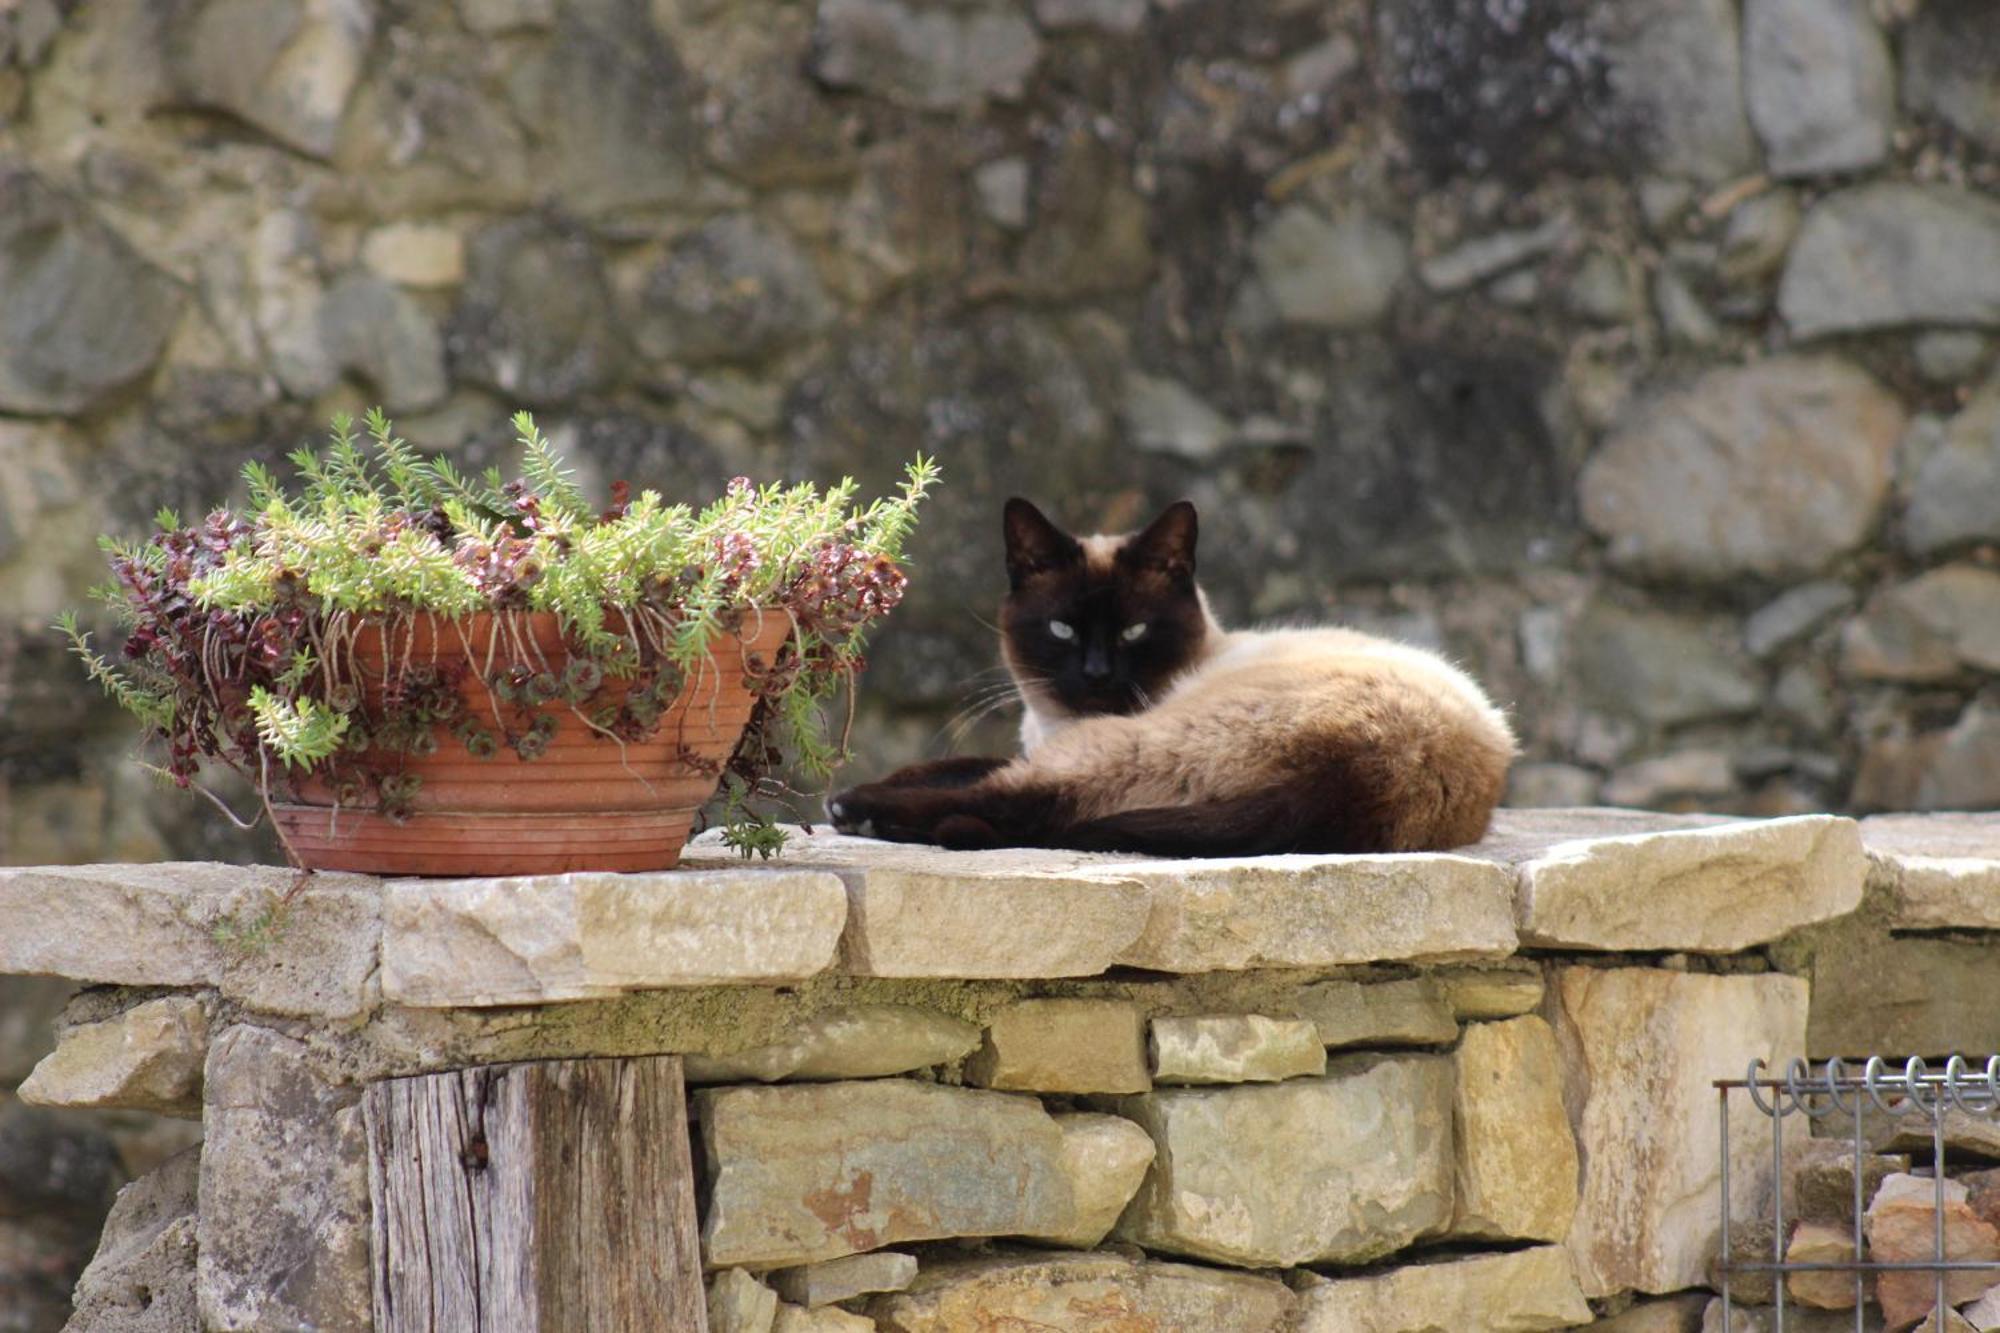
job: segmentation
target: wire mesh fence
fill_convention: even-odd
[[[1855,1332],[2000,1328],[2000,1180],[1978,1180],[1979,1194],[1951,1173],[1993,1163],[1972,1160],[2000,1148],[2000,1055],[1977,1066],[1956,1055],[1937,1070],[1918,1057],[1894,1064],[1877,1055],[1857,1067],[1834,1058],[1818,1066],[1794,1059],[1780,1075],[1754,1060],[1742,1079],[1716,1081],[1722,1124],[1720,1151],[1721,1230],[1718,1269],[1724,1332],[1800,1333],[1809,1315],[1813,1330],[1840,1326],[1829,1311],[1851,1310]],[[1838,1144],[1853,1183],[1844,1245],[1821,1197],[1821,1218],[1807,1219],[1798,1199],[1787,1197],[1800,1135],[1822,1150]],[[1757,1164],[1732,1163],[1731,1112],[1743,1097],[1769,1122],[1769,1203],[1762,1219],[1743,1219],[1732,1207],[1731,1176]],[[1769,1221],[1769,1257],[1746,1257],[1740,1242],[1747,1222],[1759,1236]],[[1741,1299],[1746,1286],[1769,1295],[1769,1308],[1754,1311]],[[1883,1152],[1898,1148],[1908,1153],[1899,1172],[1882,1165]],[[1975,1142],[1986,1152],[1952,1158],[1953,1143]]]

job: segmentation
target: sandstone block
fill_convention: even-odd
[[[1925,6],[1913,16],[1903,36],[1902,96],[1908,109],[1933,114],[1989,148],[2000,148],[2000,86],[1993,73],[2000,65],[2000,41],[1989,22],[1990,14],[1975,0],[1940,0]]]
[[[1794,1145],[1788,1142],[1788,1168],[1792,1172],[1787,1199],[1788,1212],[1802,1219],[1851,1226],[1856,1214],[1854,1154],[1852,1139],[1810,1139],[1797,1146],[1796,1159],[1789,1154]],[[1909,1157],[1863,1152],[1861,1197],[1865,1206],[1888,1176],[1909,1171]]]
[[[1596,1333],[1699,1333],[1703,1325],[1703,1315],[1711,1299],[1706,1293],[1696,1293],[1653,1301],[1643,1301],[1614,1316],[1599,1320],[1587,1326]]]
[[[909,1006],[878,1004],[841,1006],[810,1017],[790,1029],[786,1041],[725,1055],[684,1057],[684,1073],[689,1083],[774,1082],[783,1080],[814,1081],[879,1077],[957,1061],[977,1047],[981,1039],[980,1029],[959,1019]]]
[[[1207,1084],[1280,1081],[1292,1077],[1321,1075],[1325,1072],[1326,1050],[1316,1025],[1310,1021],[1277,1019],[1253,1014],[1154,1018],[1150,1027],[1150,1051],[1154,1080],[1171,1084]]]
[[[356,270],[346,275],[329,289],[318,311],[319,337],[328,354],[343,370],[355,373],[373,387],[385,407],[392,412],[416,412],[437,406],[449,392],[443,341],[433,320],[411,294],[376,274]]]
[[[1055,1118],[1063,1134],[1063,1161],[1076,1202],[1076,1225],[1060,1233],[1038,1235],[1033,1238],[1075,1249],[1092,1249],[1104,1241],[1140,1187],[1157,1152],[1151,1136],[1140,1126],[1120,1116],[1089,1113],[1056,1114]]]
[[[1120,964],[1170,972],[1226,971],[1262,967],[1319,967],[1363,962],[1506,956],[1517,946],[1511,913],[1512,877],[1498,867],[1456,854],[1345,857],[1277,856],[1235,861],[1121,863],[1117,873],[1142,885],[1151,899],[1151,914],[1143,934],[1119,955]]]
[[[1562,1099],[1562,1076],[1552,1028],[1540,1017],[1527,1016],[1504,1022],[1470,1024],[1455,1053],[1454,1116],[1455,1186],[1451,1235],[1560,1241],[1567,1235],[1577,1203],[1578,1154]]]
[[[1144,1021],[1137,1007],[1125,1001],[1080,999],[1031,999],[1010,1006],[992,1016],[982,1048],[965,1064],[968,1081],[980,1086],[1006,1090],[1083,1094],[1143,1092],[1150,1086],[1145,1047]]]
[[[138,1005],[112,1018],[66,1029],[56,1050],[40,1063],[18,1090],[22,1101],[46,1106],[120,1108],[187,1117],[200,1117],[202,1072],[208,1049],[208,1021],[205,1003],[193,997],[167,996]]]
[[[1441,984],[1429,976],[1386,982],[1327,981],[1302,989],[1296,1001],[1300,1014],[1314,1024],[1321,1042],[1328,1047],[1368,1046],[1445,1045],[1457,1038],[1458,1026]]]
[[[647,278],[632,334],[640,350],[649,357],[681,363],[754,362],[823,330],[834,314],[809,260],[784,233],[745,213],[716,218],[680,239]]]
[[[1859,830],[1853,821],[1820,814],[1765,821],[1686,828],[1556,844],[1522,864],[1520,898],[1522,939],[1541,945],[1606,949],[1682,949],[1729,953],[1779,938],[1802,925],[1848,914],[1859,905],[1867,867]]]
[[[159,357],[178,319],[186,297],[176,282],[140,257],[117,232],[33,173],[10,164],[0,171],[0,410],[29,414],[79,412],[146,373]]]
[[[897,1080],[704,1090],[695,1096],[711,1199],[702,1236],[708,1264],[771,1267],[812,1263],[906,1242],[940,1238],[1061,1233],[1076,1224],[1076,1204],[1065,1162],[1064,1134],[1054,1119],[1032,1098]]]
[[[1776,1300],[1777,1285],[1774,1275],[1765,1270],[1744,1268],[1744,1265],[1769,1263],[1775,1251],[1775,1227],[1771,1216],[1736,1217],[1732,1225],[1729,1250],[1731,1259],[1738,1269],[1730,1278],[1732,1299],[1738,1307],[1771,1305]],[[1719,1244],[1717,1254],[1711,1262],[1707,1286],[1719,1291],[1723,1284]]]
[[[211,0],[178,17],[174,39],[169,45],[169,65],[178,99],[185,104],[226,111],[294,149],[323,159],[331,156],[346,103],[363,70],[375,19],[374,5],[319,0],[298,6],[228,4]]]
[[[1875,183],[1833,191],[1808,212],[1781,278],[1777,304],[1795,339],[1911,324],[2000,326],[2000,205],[1977,193],[1940,185]]]
[[[1797,176],[1862,169],[1886,157],[1894,124],[1895,88],[1889,45],[1868,6],[1856,0],[1814,4],[1809,0],[1751,0],[1744,12],[1745,88],[1748,109],[1774,175]]]
[[[1871,1258],[1890,1262],[1926,1260],[1936,1256],[1936,1227],[1939,1214],[1936,1180],[1901,1174],[1887,1177],[1869,1205],[1863,1224]],[[1944,1257],[1953,1260],[2000,1261],[2000,1231],[1976,1215],[1968,1203],[1965,1185],[1946,1179],[1943,1194]],[[1877,1274],[1876,1293],[1885,1321],[1892,1330],[1913,1326],[1934,1308],[1936,1284],[1934,1274],[1918,1271],[1894,1271]],[[1954,1306],[1976,1299],[1995,1283],[1992,1272],[1964,1271],[1947,1274],[1944,1287],[1947,1304]]]
[[[331,1333],[364,1333],[372,1327],[368,1166],[358,1089],[329,1087],[308,1070],[302,1044],[260,1028],[241,1026],[226,1029],[212,1043],[205,1078],[205,1135],[200,1158],[197,1288],[203,1327],[216,1333],[273,1333],[311,1327]]]
[[[536,404],[559,401],[605,388],[617,373],[626,354],[602,261],[586,237],[537,217],[516,217],[484,227],[467,245],[467,277],[448,332],[456,378],[492,387],[513,401]],[[673,154],[661,154],[648,160],[672,171]]]
[[[199,1148],[185,1150],[122,1190],[106,1221],[95,1256],[78,1280],[74,1296],[75,1312],[66,1328],[69,1333],[183,1333],[198,1326],[196,1295],[196,1197],[199,1167]]]
[[[1600,599],[1586,606],[1571,628],[1569,657],[1582,703],[1608,715],[1663,725],[1753,712],[1760,699],[1759,683],[1740,660],[1722,646],[1722,628],[1685,616],[1655,611],[1634,611]]]
[[[1541,1005],[1545,992],[1545,984],[1538,964],[1523,960],[1510,965],[1445,969],[1434,974],[1455,1017],[1461,1020],[1490,1020],[1510,1018],[1534,1012]]]
[[[876,1251],[778,1271],[770,1278],[778,1294],[795,1305],[814,1307],[834,1304],[868,1294],[898,1292],[908,1287],[918,1273],[918,1261],[914,1256],[891,1251]]]
[[[836,876],[810,871],[744,869],[731,872],[677,871],[627,875],[588,873],[496,879],[390,881],[384,888],[383,993],[394,1002],[422,1007],[489,1006],[603,997],[652,988],[737,982],[799,980],[831,965],[846,916],[846,896]]]
[[[332,1018],[353,1017],[367,1007],[369,979],[377,967],[380,885],[364,876],[318,873],[287,902],[297,874],[277,867],[236,867],[202,862],[144,865],[53,866],[0,870],[0,915],[10,926],[0,937],[0,972],[56,975],[83,982],[185,987],[213,984],[248,1008],[271,1014]]]
[[[1905,502],[1901,527],[1902,543],[1915,553],[1928,555],[1957,544],[2000,537],[2000,460],[1991,444],[2000,430],[2000,378],[1990,378],[1940,430],[1938,439],[1922,453],[1908,474],[1899,479]],[[1972,354],[1968,374],[1986,356],[1986,344],[1977,334],[1958,333]],[[1958,366],[1947,364],[1941,370],[1959,370]],[[1914,443],[1919,437],[1913,430],[1909,439]]]
[[[1559,1245],[1443,1262],[1412,1264],[1378,1276],[1328,1280],[1309,1273],[1302,1278],[1298,1333],[1422,1333],[1445,1328],[1457,1333],[1512,1333],[1569,1328],[1589,1321],[1592,1314],[1572,1271],[1570,1257]]]
[[[1851,1226],[1806,1221],[1795,1228],[1787,1244],[1785,1259],[1787,1263],[1850,1264],[1857,1259]],[[1850,1273],[1809,1271],[1789,1274],[1786,1278],[1789,1295],[1801,1304],[1820,1309],[1852,1309],[1856,1303],[1856,1285]],[[1864,1296],[1869,1287],[1863,1283]]]
[[[1987,1333],[2000,1328],[2000,1285],[1990,1289],[1977,1300],[1963,1307],[1960,1312],[1966,1324],[1979,1333]],[[1927,1325],[1933,1321],[1926,1319]]]
[[[1592,529],[1609,539],[1611,558],[1620,565],[1699,578],[1726,579],[1745,572],[1771,575],[1812,572],[1866,539],[1889,488],[1891,457],[1905,424],[1896,398],[1856,367],[1828,358],[1777,358],[1750,366],[1713,369],[1687,385],[1665,389],[1638,399],[1586,466],[1579,482],[1583,516]],[[1663,494],[1674,494],[1677,503],[1659,503]]]
[[[1993,671],[2000,667],[2000,574],[1966,563],[1932,570],[1871,597],[1858,616],[1842,627],[1842,670],[1855,677],[1916,682],[1946,681],[1966,670]]]
[[[1401,233],[1387,223],[1361,213],[1329,219],[1305,204],[1294,204],[1277,213],[1253,238],[1249,249],[1259,277],[1280,318],[1289,323],[1336,329],[1368,326],[1387,311],[1408,267],[1408,245]]]
[[[874,1333],[878,1326],[872,1319],[832,1307],[812,1309],[788,1304],[779,1304],[773,1326],[773,1333]]]
[[[1720,1145],[1713,1079],[1739,1077],[1754,1057],[1777,1066],[1804,1054],[1808,985],[1782,974],[1715,976],[1636,968],[1609,969],[1565,968],[1555,976],[1551,1013],[1583,1169],[1578,1207],[1568,1241],[1585,1295],[1602,1296],[1626,1289],[1659,1294],[1701,1284],[1719,1233],[1717,1166]],[[1769,1124],[1747,1101],[1731,1110],[1732,1205],[1738,1216],[1752,1216],[1770,1188],[1759,1167],[1768,1148]]]
[[[965,1330],[1032,1330],[1042,1333],[1272,1333],[1288,1329],[1295,1298],[1281,1282],[1244,1273],[1131,1258],[1117,1253],[987,1257],[927,1265],[909,1291],[871,1304],[870,1309],[884,1333],[961,1333]]]
[[[777,1294],[747,1271],[731,1268],[716,1274],[709,1283],[706,1302],[708,1333],[771,1333],[779,1305]]]
[[[1147,924],[1146,889],[1121,875],[1122,859],[1033,850],[952,853],[929,847],[891,844],[821,830],[789,857],[795,869],[823,869],[838,874],[845,883],[851,904],[841,952],[843,971],[864,976],[984,978],[1093,976],[1116,964]],[[689,864],[706,868],[733,864],[714,857],[720,846],[707,834],[691,845]],[[1052,920],[1064,923],[1060,931],[1049,930]]]
[[[1810,633],[1837,613],[1845,612],[1852,606],[1856,594],[1845,584],[1830,579],[1800,585],[1781,594],[1751,614],[1744,622],[1744,645],[1753,656],[1767,660]]]
[[[1119,1222],[1115,1235],[1146,1248],[1248,1267],[1360,1262],[1390,1253],[1448,1223],[1451,1206],[1450,1062],[1441,1056],[1350,1056],[1331,1062],[1326,1077],[1213,1089],[1160,1090],[1146,1096],[1119,1099],[1118,1110],[1148,1130],[1158,1155],[1140,1192]]]
[[[362,243],[361,256],[367,267],[383,277],[402,285],[424,288],[454,286],[466,275],[463,237],[448,227],[422,223],[394,222],[372,229]]]
[[[1902,929],[2000,929],[2000,816],[1975,814],[1879,815],[1862,821],[1862,839],[1873,857],[1893,876],[1895,909],[1891,924]]]
[[[859,89],[907,106],[937,110],[977,105],[989,97],[1007,99],[1019,94],[1023,81],[1039,61],[1042,45],[1032,25],[1015,9],[986,2],[943,12],[905,4],[900,0],[837,0],[819,7],[812,57],[813,72],[830,86]]]

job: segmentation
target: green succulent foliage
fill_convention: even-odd
[[[330,758],[341,749],[350,724],[349,717],[306,695],[286,700],[260,685],[252,687],[248,700],[263,744],[288,767],[309,768]]]
[[[754,857],[767,861],[783,853],[790,840],[790,834],[766,812],[756,809],[750,802],[750,786],[735,773],[725,777],[722,799],[721,823],[723,843],[746,861]]]
[[[743,797],[791,752],[800,772],[823,778],[841,758],[842,745],[825,730],[823,702],[859,669],[865,633],[899,602],[904,549],[921,501],[940,476],[935,463],[918,455],[897,492],[860,505],[852,479],[830,486],[733,481],[722,496],[701,507],[619,484],[608,509],[595,510],[554,446],[525,411],[513,417],[521,475],[466,477],[447,458],[419,454],[377,409],[359,423],[340,415],[324,448],[295,450],[291,486],[259,463],[244,468],[249,508],[214,511],[193,527],[164,509],[148,542],[102,541],[115,578],[96,592],[130,631],[119,663],[95,651],[72,614],[58,624],[91,677],[170,746],[167,771],[185,784],[201,759],[218,760],[261,781],[270,770],[321,775],[339,791],[373,782],[385,811],[406,811],[415,779],[400,771],[375,778],[353,770],[376,750],[427,753],[442,732],[475,753],[541,754],[550,740],[550,715],[507,723],[495,698],[496,730],[465,714],[454,687],[416,674],[395,684],[381,716],[364,707],[350,647],[360,625],[404,626],[422,612],[463,624],[476,613],[553,612],[572,656],[591,665],[558,680],[508,637],[492,679],[511,707],[546,704],[553,690],[593,732],[613,742],[654,725],[676,682],[701,669],[716,640],[761,616],[787,616],[794,633],[756,689],[754,720],[729,767],[728,807],[749,851],[768,856],[783,845],[783,831],[747,816]],[[624,706],[600,706],[598,692],[609,678],[634,683]]]

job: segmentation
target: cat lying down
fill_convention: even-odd
[[[919,764],[833,796],[828,811],[841,832],[957,848],[1032,846],[1190,856],[1441,850],[1477,841],[1485,833],[1517,747],[1506,718],[1467,675],[1430,652],[1340,627],[1226,631],[1215,621],[1195,580],[1196,512],[1183,500],[1135,535],[1074,537],[1060,530],[1029,502],[1014,498],[1004,512],[1009,590],[1000,613],[1004,656],[1025,704],[1020,757],[957,758]]]

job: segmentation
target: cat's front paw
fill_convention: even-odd
[[[920,789],[900,788],[882,782],[860,785],[835,794],[828,800],[828,816],[835,829],[844,834],[900,842],[934,842],[933,830],[941,813],[938,807],[943,794]]]
[[[871,807],[862,788],[850,788],[830,796],[827,802],[828,817],[835,830],[846,835],[865,837],[875,837],[875,824]]]

